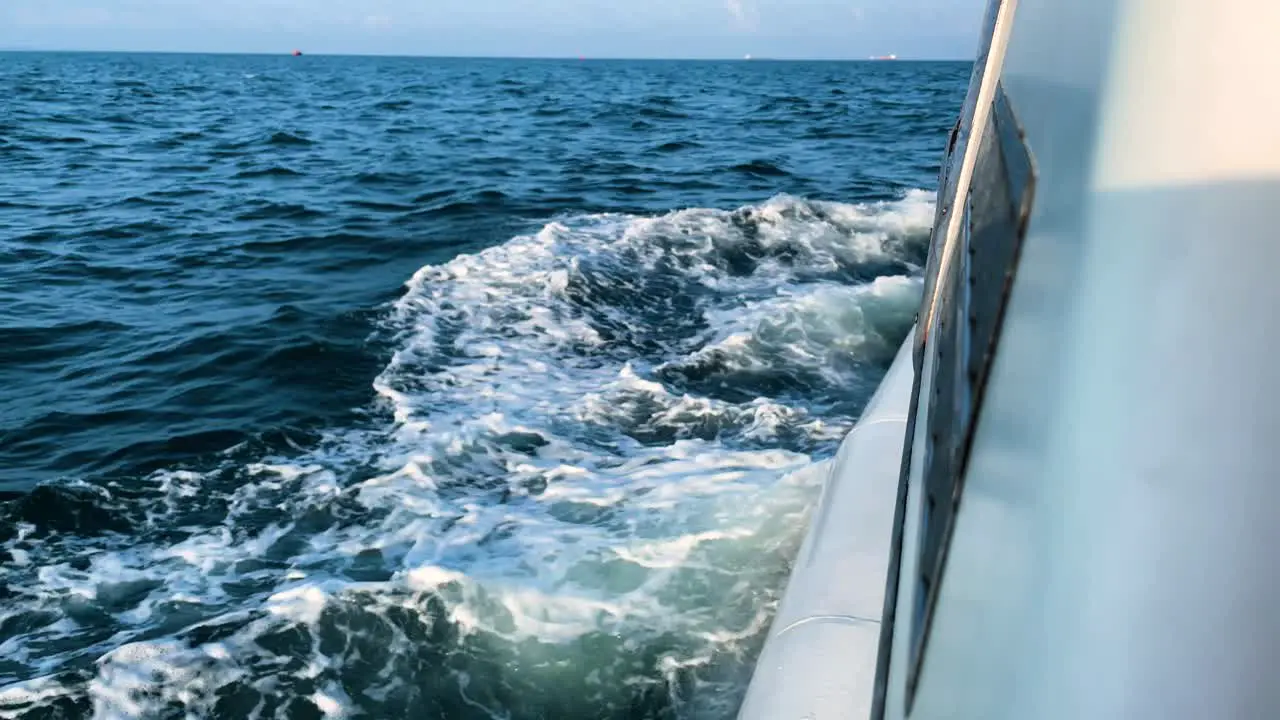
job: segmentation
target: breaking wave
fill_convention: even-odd
[[[499,246],[420,269],[379,320],[378,334],[394,348],[362,423],[295,440],[292,453],[267,453],[250,443],[230,449],[211,467],[166,470],[127,484],[71,482],[45,486],[10,505],[0,562],[0,717],[221,717],[680,718],[731,717],[741,699],[830,454],[861,411],[913,321],[933,195],[914,190],[898,201],[844,204],[781,197],[737,210],[690,209],[653,217],[614,214],[566,216]]]

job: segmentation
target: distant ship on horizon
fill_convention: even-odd
[[[871,56],[870,59],[879,61],[882,60],[896,60],[897,56],[894,54],[889,54],[887,55],[875,56]]]
[[[294,49],[291,54],[295,57],[301,56],[304,53],[298,49]]]

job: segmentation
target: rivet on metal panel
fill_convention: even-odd
[[[923,609],[910,632],[913,639],[908,666],[908,713],[921,670],[956,517],[963,494],[964,480],[974,435],[979,421],[988,373],[996,353],[1004,312],[1012,287],[1033,202],[1036,168],[1002,85],[997,86],[988,123],[974,132],[982,132],[970,185],[962,194],[963,229],[954,240],[961,243],[963,261],[947,267],[947,277],[938,277],[933,311],[923,317],[938,329],[930,333],[935,349],[932,403],[913,412],[926,414],[930,441],[923,468],[929,505],[929,529],[922,532],[917,564]],[[957,329],[947,333],[948,319],[954,312]]]

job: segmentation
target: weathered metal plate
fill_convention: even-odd
[[[924,274],[924,291],[918,317],[921,327],[927,329],[931,324],[929,316],[930,302],[935,293],[940,262],[940,253],[945,244],[946,220],[954,210],[953,206],[958,193],[959,169],[970,143],[979,92],[982,85],[997,19],[1003,0],[989,0],[982,26],[981,43],[975,58],[967,93],[958,119],[950,134],[945,158],[940,170],[934,220],[929,251]],[[920,371],[925,332],[917,332],[914,358],[917,371]]]
[[[930,398],[922,398],[916,410],[927,423],[927,444],[923,463],[924,493],[918,563],[917,602],[911,628],[912,652],[908,682],[908,705],[922,666],[932,614],[946,561],[947,550],[962,494],[969,450],[980,415],[987,377],[998,346],[1001,323],[1016,270],[1034,193],[1035,174],[1033,160],[1002,85],[997,87],[989,121],[981,130],[982,134],[962,222],[958,261],[953,263],[945,277],[936,278],[940,293],[929,346],[935,354]]]

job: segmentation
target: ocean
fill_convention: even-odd
[[[738,708],[830,457],[883,376],[917,309],[939,162],[968,80],[968,62],[618,61],[0,53],[0,590],[0,718],[732,718]]]

